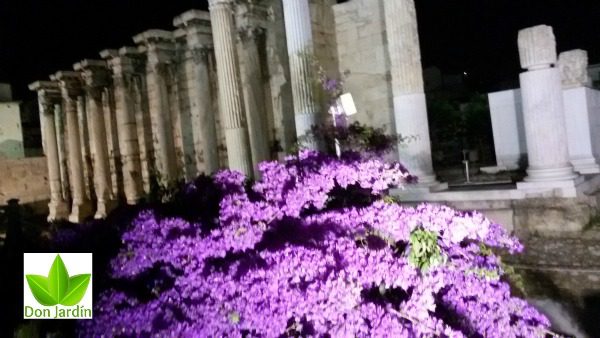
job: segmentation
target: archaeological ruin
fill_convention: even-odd
[[[556,230],[580,229],[599,210],[595,192],[600,185],[597,141],[600,92],[591,88],[587,71],[587,53],[580,49],[557,54],[553,28],[543,25],[521,29],[514,48],[521,62],[520,88],[488,94],[498,166],[481,169],[490,173],[527,166],[527,177],[515,185],[455,191],[439,180],[434,171],[414,0],[390,1],[353,0],[338,4],[331,0],[278,0],[252,1],[210,0],[209,11],[190,10],[173,19],[173,31],[151,29],[134,36],[131,45],[100,51],[98,59],[86,59],[30,85],[31,90],[37,91],[50,190],[49,220],[67,219],[78,223],[88,217],[104,218],[118,203],[137,204],[150,192],[153,183],[164,185],[227,167],[257,178],[257,164],[264,160],[282,158],[311,127],[326,120],[314,86],[314,60],[334,79],[350,72],[344,79],[344,90],[352,94],[358,111],[351,119],[396,134],[412,136],[410,141],[400,145],[392,158],[401,160],[420,180],[418,185],[395,193],[406,202],[434,201],[450,204],[460,209],[478,209],[511,229]],[[549,226],[547,217],[565,219]],[[551,215],[545,211],[549,208],[556,211]]]

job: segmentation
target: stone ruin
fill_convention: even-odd
[[[520,75],[521,89],[489,94],[498,170],[517,169],[520,159],[527,158],[527,177],[515,186],[455,192],[437,179],[433,170],[415,6],[413,0],[384,1],[354,0],[339,4],[331,0],[274,0],[252,1],[210,0],[209,11],[190,10],[173,19],[174,31],[149,30],[133,37],[134,46],[103,50],[98,60],[81,60],[70,70],[59,71],[45,80],[30,85],[38,94],[51,197],[49,220],[65,218],[77,223],[91,215],[102,219],[118,201],[136,205],[149,191],[154,178],[163,184],[228,167],[257,178],[257,164],[262,160],[279,158],[314,124],[325,121],[315,94],[312,60],[316,58],[332,78],[351,70],[344,80],[344,89],[353,95],[359,112],[352,119],[394,133],[411,136],[411,141],[399,147],[393,159],[401,159],[421,180],[417,186],[395,193],[407,202],[431,201],[450,204],[460,209],[478,209],[513,230],[579,230],[598,210],[595,192],[600,184],[596,134],[596,92],[586,86],[584,51],[571,51],[557,56],[553,28],[542,25],[520,30],[516,45],[524,72]],[[548,208],[559,211],[547,214]]]
[[[51,75],[49,80],[32,83],[30,89],[38,92],[44,150],[47,160],[50,191],[49,220],[67,219],[77,223],[91,215],[102,219],[120,201],[135,205],[149,192],[153,178],[165,185],[178,179],[190,179],[201,173],[210,173],[224,166],[239,170],[250,176],[257,176],[257,164],[261,161],[280,157],[315,124],[325,120],[314,90],[313,60],[317,60],[331,77],[338,77],[346,68],[357,72],[346,79],[346,89],[356,94],[356,102],[363,111],[355,116],[358,120],[394,132],[418,136],[398,156],[407,159],[409,168],[422,178],[422,187],[445,187],[434,180],[414,0],[379,2],[356,0],[336,5],[334,0],[275,0],[253,1],[210,0],[209,11],[190,10],[173,19],[175,31],[152,29],[132,37],[135,45],[101,51],[98,59],[86,59],[75,63],[72,70],[61,70]]]

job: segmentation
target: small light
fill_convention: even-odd
[[[463,72],[463,73],[466,77],[468,75],[467,72]]]

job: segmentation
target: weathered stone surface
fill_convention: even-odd
[[[567,51],[559,53],[558,64],[561,74],[561,79],[563,88],[570,88],[586,86],[590,86],[590,80],[587,69],[588,65],[588,55],[587,51],[579,49]]]
[[[25,203],[41,201],[48,201],[50,198],[50,194],[48,178],[47,159],[44,157],[31,157],[33,158],[15,159],[4,159],[0,160],[0,198],[0,205],[6,205],[8,200],[14,198],[19,199],[21,203]]]
[[[240,85],[240,73],[235,44],[234,28],[234,20],[232,14],[232,0],[211,0],[209,4],[214,43],[217,68],[219,91],[219,104],[227,147],[228,162],[231,169],[238,170],[250,176],[253,172],[249,145],[247,124]]]
[[[556,63],[557,59],[556,50],[556,43],[552,28],[552,27],[545,25],[539,25],[520,30],[518,34],[518,46],[521,66],[522,68],[531,70],[550,67],[550,65]]]
[[[558,234],[568,232],[581,231],[594,214],[598,213],[598,207],[594,199],[587,197],[580,198],[530,198],[517,201],[514,201],[515,230],[520,233],[526,234],[535,233],[553,233]]]

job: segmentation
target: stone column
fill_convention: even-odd
[[[521,65],[526,71],[520,74],[520,80],[527,148],[528,152],[528,165],[526,182],[547,182],[571,180],[577,176],[574,172],[569,160],[568,148],[560,73],[559,69],[552,66],[557,62],[556,51],[556,44],[552,28],[545,25],[540,25],[520,30],[518,36],[518,45]]]
[[[127,203],[132,205],[139,203],[143,195],[141,169],[136,121],[133,109],[133,91],[131,87],[134,85],[132,79],[133,67],[130,59],[125,56],[119,56],[117,52],[108,50],[101,52],[101,56],[108,61],[108,64],[112,72],[113,87],[115,99],[116,125],[118,135],[119,149],[121,156],[124,190]]]
[[[63,198],[66,202],[71,199],[71,193],[68,165],[68,156],[67,152],[68,134],[66,131],[66,119],[62,103],[62,96],[61,99],[54,104],[54,115],[55,129],[57,136],[60,177]]]
[[[85,94],[82,89],[81,95],[77,97],[76,108],[77,106],[77,113],[79,128],[79,135],[81,147],[81,151],[83,160],[83,171],[85,186],[85,192],[88,199],[95,199],[94,191],[93,172],[93,168],[92,161],[94,149],[90,145],[90,141],[91,139],[89,134],[90,126],[89,127],[90,122],[88,116],[88,104],[86,100]]]
[[[414,0],[397,0],[393,1],[384,1],[385,22],[390,62],[394,113],[396,132],[402,136],[410,138],[407,142],[398,146],[400,160],[404,163],[411,172],[418,177],[420,184],[432,187],[437,184],[432,164],[431,148],[423,80],[420,49]]]
[[[84,83],[84,87],[88,100],[89,105],[88,110],[88,117],[90,121],[90,130],[91,146],[93,150],[92,162],[93,166],[95,192],[97,201],[96,213],[94,217],[98,219],[106,218],[108,214],[115,206],[111,183],[107,137],[105,121],[105,113],[103,103],[103,93],[105,88],[108,84],[109,79],[105,61],[95,60],[84,60],[74,66],[75,70],[80,71],[82,75]]]
[[[565,112],[565,119],[570,161],[576,171],[581,174],[593,174],[600,173],[599,161],[594,153],[598,147],[593,137],[598,132],[595,122],[598,118],[598,109],[594,103],[595,99],[594,91],[588,87],[591,85],[587,70],[588,64],[587,50],[576,49],[559,53],[558,64],[561,74]]]
[[[318,105],[314,98],[313,87],[312,63],[313,59],[313,39],[309,4],[308,0],[282,0],[290,71],[295,118],[296,134],[299,139],[311,130],[311,126],[318,123]],[[309,147],[316,148],[317,146],[315,142],[309,142]]]
[[[85,192],[85,183],[82,152],[82,145],[80,139],[80,131],[78,117],[78,97],[82,94],[80,77],[78,73],[67,71],[62,71],[55,74],[55,78],[59,83],[63,100],[63,105],[65,110],[68,138],[68,160],[70,183],[72,191],[72,204],[71,213],[68,218],[69,221],[75,223],[81,223],[86,217],[90,216],[92,212],[90,204]]]
[[[187,47],[184,57],[185,68],[188,78],[188,95],[194,133],[194,144],[197,168],[198,173],[203,172],[209,174],[219,169],[217,132],[215,122],[215,113],[212,106],[212,96],[210,83],[209,56],[213,51],[210,13],[197,10],[189,10],[174,19],[174,26],[185,30]]]
[[[265,86],[259,50],[259,45],[265,40],[265,21],[267,16],[266,9],[257,4],[244,1],[239,3],[237,7],[237,19],[240,57],[241,65],[241,76],[244,100],[246,111],[252,156],[253,166],[255,177],[259,178],[258,164],[263,161],[270,160],[270,155],[267,125],[268,119],[266,105]]]
[[[59,87],[55,82],[43,81],[39,81],[29,85],[29,89],[37,91],[41,122],[44,129],[44,147],[47,160],[48,172],[48,179],[50,190],[50,197],[48,221],[50,222],[67,218],[69,213],[68,206],[63,197],[60,170],[60,163],[58,145],[58,140],[55,125],[55,110],[54,112],[55,103],[60,101],[61,97]]]
[[[240,171],[249,176],[253,173],[248,133],[240,87],[240,72],[236,52],[232,0],[209,0],[209,5],[217,68],[219,93],[219,106],[221,113],[221,119],[225,134],[229,167],[231,169]]]
[[[176,104],[169,101],[169,89],[171,77],[169,68],[173,60],[175,48],[172,33],[167,31],[159,30],[150,30],[133,37],[134,42],[143,45],[147,54],[147,76],[150,105],[149,104],[154,142],[154,154],[156,170],[160,176],[161,184],[167,185],[177,179],[177,161],[171,115],[171,104]]]

